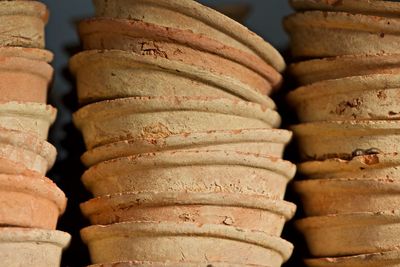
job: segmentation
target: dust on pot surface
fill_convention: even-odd
[[[197,151],[208,150],[235,151],[247,153],[266,155],[274,157],[282,158],[285,146],[288,144],[292,137],[292,133],[286,130],[276,129],[243,129],[239,130],[229,131],[221,130],[217,131],[197,132],[171,135],[164,137],[145,138],[125,140],[97,147],[84,153],[81,158],[82,162],[88,167],[92,166],[101,162],[121,157],[131,156],[138,154],[162,151],[193,150]]]
[[[400,214],[398,210],[375,212],[363,212],[332,215],[305,218],[297,221],[296,226],[303,234],[307,243],[311,255],[315,257],[333,257],[372,253],[397,249],[400,241],[398,233],[400,230]]]
[[[400,79],[398,75],[388,74],[376,74],[378,75],[356,76],[319,82],[296,89],[288,94],[288,100],[290,104],[296,112],[301,122],[305,122],[339,120],[362,120],[399,119],[400,115],[399,102],[397,97],[400,93]]]
[[[242,25],[222,14],[195,1],[163,0],[150,0],[138,1],[116,0],[112,1],[98,0],[94,0],[96,15],[102,17],[109,17],[139,20],[167,27],[190,30],[197,34],[202,34],[219,41],[224,44],[246,52],[259,57],[282,73],[285,67],[285,63],[281,55],[268,43]]]
[[[235,78],[219,75],[206,69],[161,57],[148,57],[136,53],[117,50],[88,50],[75,55],[70,61],[70,68],[77,80],[78,100],[83,104],[126,97],[149,96],[203,96],[224,97],[232,99],[239,99],[257,103],[273,109],[276,107],[274,102],[268,97],[253,89]]]
[[[257,231],[261,231],[273,236],[280,236],[285,222],[293,217],[295,212],[296,206],[291,203],[283,201],[271,199],[267,197],[254,195],[244,195],[221,193],[200,193],[174,192],[156,193],[151,192],[147,193],[131,193],[111,195],[93,199],[80,205],[83,213],[90,221],[92,225],[105,225],[131,221],[168,222],[179,223],[190,222],[199,225],[208,224],[223,225]]]
[[[128,192],[172,192],[211,193],[215,192],[264,195],[276,199],[283,199],[287,184],[293,178],[296,168],[292,163],[276,158],[245,153],[224,151],[177,151],[173,152],[162,152],[136,155],[103,162],[88,169],[81,178],[87,189],[97,196]]]
[[[271,128],[280,126],[281,118],[277,112],[254,103],[217,98],[201,97],[133,97],[100,102],[88,105],[82,108],[74,114],[74,124],[82,131],[87,148],[91,149],[94,147],[127,139],[138,138],[166,137],[173,134],[215,130],[239,130],[245,128]]]
[[[173,61],[177,61],[202,68],[220,75],[228,76],[238,80],[263,94],[269,94],[274,89],[279,88],[282,82],[282,75],[272,67],[259,58],[247,53],[225,45],[204,35],[196,34],[189,30],[183,30],[164,27],[135,20],[130,20],[107,18],[93,18],[81,22],[79,28],[81,39],[85,50],[101,49],[115,49],[133,52],[151,58],[167,58]]]
[[[131,222],[115,224],[107,226],[91,226],[81,230],[81,235],[85,243],[88,244],[91,257],[93,263],[136,260],[141,261],[160,261],[183,262],[187,261],[201,264],[210,262],[219,261],[236,264],[250,264],[265,266],[278,267],[290,257],[293,247],[290,243],[277,237],[270,236],[262,232],[252,231],[216,225],[205,225],[199,226],[195,224],[185,223],[178,224],[169,223]]]
[[[249,267],[270,267],[263,265],[248,265],[219,262],[211,262],[200,264],[201,263],[179,262],[161,262],[141,261],[123,261],[119,262],[108,263],[98,264],[94,264],[87,267],[130,267],[134,266],[143,267],[210,267],[210,265],[214,267],[240,267],[244,266]]]
[[[296,138],[300,154],[301,160],[321,160],[329,158],[335,158],[350,159],[355,156],[364,155],[388,153],[395,153],[400,150],[400,136],[399,134],[400,122],[396,120],[379,120],[373,121],[333,121],[306,123],[297,125],[291,127]]]
[[[45,45],[44,34],[44,28],[47,23],[49,14],[46,5],[38,1],[0,1],[0,27],[2,31],[0,34],[0,46],[14,46],[38,48],[43,48]]]
[[[62,250],[66,248],[69,244],[71,236],[67,233],[51,230],[44,230],[24,228],[6,228],[0,228],[0,257],[2,260],[2,265],[10,267],[30,266],[41,267],[52,267],[60,265]]]

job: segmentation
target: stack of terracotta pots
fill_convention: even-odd
[[[0,252],[1,266],[24,266],[47,267],[59,266],[62,249],[68,245],[70,237],[67,233],[60,232],[55,230],[58,218],[64,211],[66,206],[66,198],[63,192],[49,179],[43,176],[53,166],[56,156],[56,149],[46,141],[49,128],[56,116],[56,109],[46,104],[48,87],[53,75],[53,69],[49,64],[53,57],[52,53],[44,49],[44,28],[48,18],[48,10],[44,4],[34,1],[0,1],[0,79],[0,238]]]
[[[295,165],[282,159],[283,149],[292,137],[290,131],[274,129],[280,125],[281,118],[275,110],[275,104],[267,95],[279,88],[282,78],[279,72],[285,69],[284,61],[274,48],[241,25],[219,13],[193,1],[163,0],[132,1],[128,0],[94,0],[97,17],[83,21],[78,28],[85,51],[73,57],[70,63],[71,72],[76,76],[79,101],[83,107],[74,114],[75,125],[82,131],[88,151],[81,157],[88,169],[82,178],[85,187],[97,197],[81,205],[82,211],[93,225],[82,230],[81,236],[88,245],[94,266],[205,266],[254,266],[277,267],[290,257],[293,245],[280,238],[284,224],[295,212],[295,204],[282,201],[287,184],[295,174]]]
[[[297,59],[314,58],[291,65],[291,72],[302,86],[289,94],[289,101],[296,110],[302,124],[293,127],[299,146],[302,163],[298,168],[305,180],[296,182],[295,188],[302,198],[306,218],[297,222],[298,228],[303,232],[313,259],[306,260],[306,265],[314,267],[337,266],[400,266],[400,239],[398,234],[400,230],[400,145],[400,100],[400,63],[398,26],[399,22],[400,4],[392,1],[348,0],[338,1],[307,0],[291,0],[292,5],[299,12],[286,18],[285,26],[292,39],[292,52]]]

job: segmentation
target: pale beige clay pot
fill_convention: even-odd
[[[297,228],[301,231],[305,238],[311,255],[315,257],[327,257],[346,256],[379,252],[397,249],[400,241],[398,233],[400,230],[400,214],[397,209],[396,211],[392,211],[372,213],[370,212],[351,213],[339,215],[330,215],[318,217],[309,217],[296,222]]]
[[[396,120],[382,120],[380,121],[333,121],[309,123],[301,124],[291,127],[296,137],[301,157],[304,160],[308,160],[332,158],[337,158],[350,159],[356,155],[360,155],[382,153],[394,153],[400,150],[399,143],[400,145],[400,122]]]
[[[226,131],[222,130],[218,131],[196,132],[185,134],[179,134],[162,137],[135,139],[121,141],[102,146],[97,147],[84,153],[81,158],[82,162],[88,167],[99,163],[103,161],[144,153],[163,151],[193,150],[198,151],[216,150],[229,151],[237,151],[247,153],[266,155],[274,157],[282,158],[285,147],[292,138],[292,133],[286,130],[274,129],[241,129],[243,130]]]
[[[222,14],[195,1],[163,0],[144,0],[140,1],[118,0],[111,1],[101,0],[95,0],[94,3],[97,16],[104,17],[110,17],[137,20],[141,20],[150,23],[172,28],[183,29],[192,31],[197,34],[205,35],[224,44],[261,58],[279,71],[283,71],[285,67],[284,61],[281,55],[268,43],[242,25]]]
[[[128,192],[171,192],[212,193],[217,192],[242,194],[247,195],[264,195],[276,199],[283,199],[287,184],[294,176],[296,168],[292,163],[276,158],[237,152],[211,151],[180,151],[176,152],[165,152],[142,154],[103,162],[88,169],[81,178],[87,189],[97,196]]]
[[[266,128],[279,127],[281,120],[279,114],[275,111],[253,103],[225,99],[202,97],[132,97],[95,103],[84,107],[74,114],[75,125],[82,131],[85,142],[88,149],[98,146],[128,139],[143,138],[166,137],[173,134],[186,133],[197,131],[222,130],[237,130],[245,128]]]
[[[260,58],[251,54],[236,49],[221,43],[204,35],[195,34],[191,31],[164,27],[135,20],[130,20],[107,18],[96,18],[83,21],[80,23],[79,30],[83,45],[85,50],[100,49],[115,49],[128,51],[151,58],[166,58],[172,61],[177,61],[185,64],[192,65],[202,68],[206,71],[240,80],[242,83],[263,94],[269,94],[272,90],[280,87],[282,80],[282,76],[272,67]]]
[[[112,195],[93,199],[80,205],[83,213],[90,221],[92,225],[105,225],[124,222],[135,221],[166,222],[180,223],[189,222],[200,225],[207,224],[224,225],[257,231],[261,231],[273,236],[280,236],[282,232],[285,222],[293,217],[296,207],[294,204],[285,201],[273,200],[264,196],[231,194],[221,193],[175,193],[171,192],[165,193],[132,193]]]
[[[78,96],[80,103],[85,104],[105,100],[109,100],[126,97],[145,96],[206,96],[223,97],[233,99],[239,99],[257,103],[273,109],[276,107],[274,102],[268,97],[254,90],[237,79],[220,75],[192,65],[159,57],[151,57],[129,52],[117,50],[90,50],[78,54],[71,59],[70,66],[72,73],[76,76]]]
[[[55,147],[34,135],[18,131],[3,129],[0,128],[0,156],[2,163],[0,166],[0,173],[13,174],[17,171],[15,164],[21,165],[22,168],[37,172],[43,175],[54,165],[57,153]],[[11,165],[4,163],[8,160]]]
[[[56,227],[58,218],[65,210],[67,201],[63,192],[49,179],[38,175],[34,173],[24,173],[24,175],[10,175],[0,174],[0,225],[25,227],[49,229],[54,230]]]
[[[308,267],[369,267],[400,267],[400,254],[399,250],[394,250],[392,251],[388,251],[376,253],[356,255],[354,256],[341,257],[331,258],[326,258],[308,259],[304,261]],[[117,264],[116,267],[123,267],[124,265],[119,266]],[[111,267],[106,265],[103,267]]]
[[[69,244],[71,237],[69,234],[60,231],[44,230],[24,228],[0,228],[0,257],[2,266],[13,267],[29,266],[42,267],[51,267],[60,266],[62,250],[66,248]]]
[[[0,102],[0,128],[15,130],[35,135],[40,139],[44,140],[47,139],[49,129],[51,125],[55,120],[57,111],[56,109],[49,105],[39,103],[27,102],[18,102],[12,101],[10,102]]]
[[[198,226],[194,224],[186,223],[177,224],[171,223],[156,223],[132,222],[115,224],[108,226],[91,226],[82,230],[81,235],[85,243],[88,244],[91,257],[93,263],[133,260],[162,262],[166,261],[177,262],[189,262],[201,264],[212,262],[223,262],[237,264],[248,264],[278,267],[290,257],[293,247],[290,243],[277,237],[273,237],[261,232],[252,231],[217,225],[206,225]]]
[[[44,28],[47,23],[49,15],[47,8],[44,4],[37,1],[0,1],[0,27],[2,30],[0,34],[0,46],[16,46],[23,47],[44,48],[45,44],[44,35]]]
[[[297,82],[303,85],[321,81],[356,76],[364,76],[378,74],[389,74],[398,75],[400,72],[400,54],[377,54],[375,55],[352,55],[340,56],[332,58],[315,59],[292,64],[289,69],[289,71],[297,80]]]
[[[288,98],[289,103],[295,110],[301,122],[323,121],[330,120],[368,120],[391,119],[400,119],[400,102],[398,98],[400,94],[400,79],[398,75],[386,74],[375,74],[377,75],[347,77],[342,79],[328,80],[301,87],[289,93]]]
[[[390,18],[342,12],[312,11],[308,11],[301,13],[296,13],[284,19],[284,24],[285,30],[289,33],[291,40],[291,49],[294,57],[328,57],[344,55],[366,54],[389,53],[398,53],[398,44],[400,40],[399,33],[400,20],[396,18]]]
[[[108,263],[98,264],[94,264],[87,267],[130,267],[134,266],[143,267],[211,267],[209,266],[216,267],[240,267],[244,266],[249,267],[270,267],[263,265],[248,265],[228,263],[218,262],[197,263],[183,262],[160,262],[140,261],[123,261],[119,262]]]

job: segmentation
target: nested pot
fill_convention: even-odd
[[[296,192],[300,195],[304,211],[307,216],[319,216],[331,214],[338,214],[358,212],[377,212],[387,210],[396,210],[400,205],[400,182],[395,180],[395,177],[385,178],[379,179],[359,179],[355,178],[329,179],[314,179],[295,182],[294,187]]]
[[[40,267],[49,267],[60,266],[62,250],[66,248],[69,244],[71,238],[70,234],[59,231],[23,228],[10,228],[4,227],[0,229],[0,251],[1,265],[9,267],[31,266]]]
[[[296,89],[288,94],[288,100],[290,104],[296,112],[301,122],[307,122],[333,120],[371,120],[400,119],[400,113],[398,96],[400,95],[400,79],[398,75],[386,74],[378,74],[374,75],[346,77],[346,78],[322,81]]]
[[[103,162],[88,169],[81,178],[87,189],[97,196],[120,193],[133,192],[171,192],[210,193],[219,192],[228,193],[264,195],[276,199],[283,199],[287,183],[294,177],[296,167],[292,163],[276,158],[245,153],[222,151],[178,151],[174,152],[162,152],[136,155]]]
[[[110,17],[137,20],[141,20],[150,23],[172,28],[183,29],[192,31],[197,34],[201,34],[207,36],[212,39],[217,40],[227,46],[235,47],[235,48],[258,57],[271,65],[280,72],[284,70],[285,66],[284,60],[281,56],[271,45],[239,23],[216,11],[200,4],[195,1],[163,0],[144,0],[140,1],[118,0],[109,1],[101,0],[94,0],[96,15],[100,17]]]
[[[140,20],[117,19],[111,18],[93,18],[81,22],[79,28],[80,36],[85,50],[102,49],[115,49],[128,51],[152,58],[165,58],[187,64],[196,66],[204,69],[209,72],[213,72],[217,75],[223,75],[239,80],[253,89],[263,94],[269,94],[272,90],[280,87],[282,80],[282,76],[274,68],[258,57],[226,45],[204,35],[196,34],[189,30],[182,30],[174,28],[170,28],[144,22]]]
[[[210,224],[219,225],[223,225],[257,231],[261,231],[273,236],[280,236],[282,232],[285,222],[293,217],[296,207],[293,203],[278,200],[274,200],[267,197],[254,195],[244,195],[224,193],[208,193],[164,192],[160,193],[156,192],[150,192],[146,193],[131,193],[110,195],[93,199],[80,205],[83,213],[90,221],[92,225],[105,225],[117,223],[134,221],[167,222],[179,223],[190,222],[199,225]]]
[[[94,103],[82,108],[74,114],[75,125],[82,131],[86,145],[88,149],[102,145],[133,138],[143,138],[166,137],[172,134],[187,133],[199,131],[220,130],[239,130],[245,128],[266,128],[279,127],[281,120],[279,114],[275,111],[254,103],[217,98],[201,97],[131,97]]]
[[[92,166],[101,162],[117,158],[130,156],[138,154],[162,151],[173,151],[186,150],[205,151],[209,150],[236,151],[248,153],[266,155],[274,157],[282,158],[285,147],[292,137],[292,133],[286,130],[274,129],[242,129],[240,130],[229,131],[222,130],[218,131],[196,132],[181,134],[177,134],[164,137],[145,138],[125,140],[97,147],[84,153],[81,158],[82,162],[88,167]]]
[[[120,223],[107,226],[91,226],[81,230],[81,235],[85,243],[89,246],[92,262],[95,263],[134,260],[143,261],[154,261],[189,262],[201,264],[218,261],[236,264],[278,267],[290,257],[293,247],[290,243],[277,237],[270,236],[262,232],[250,231],[237,228],[215,225],[205,225],[199,226],[195,224],[185,223],[130,222],[128,223]]]
[[[332,266],[337,267],[383,267],[381,266],[390,267],[400,267],[400,259],[399,250],[394,250],[392,251],[388,251],[368,254],[364,254],[352,256],[339,257],[323,258],[310,259],[306,259],[305,262],[308,267],[328,267]],[[120,266],[123,267],[124,265]]]
[[[44,35],[44,28],[47,23],[49,15],[46,5],[38,1],[0,1],[0,27],[2,30],[0,34],[0,46],[17,46],[21,47],[44,48],[45,44]]]
[[[287,17],[284,21],[285,30],[289,33],[291,40],[291,50],[294,57],[328,57],[344,55],[365,54],[394,53],[398,53],[399,43],[400,39],[399,34],[399,30],[400,20],[396,18],[371,16],[372,15],[355,14],[343,12],[315,11],[308,11],[300,13],[296,13]]]
[[[4,46],[6,47],[0,47],[0,56],[3,57],[11,57],[15,58],[15,57],[33,60],[49,63],[53,61],[54,57],[54,55],[51,51],[43,49],[36,48],[18,47]],[[26,0],[12,0],[15,1],[28,1]],[[3,1],[8,1],[6,0],[0,0]],[[31,1],[35,1],[33,0],[28,0]]]
[[[147,96],[208,96],[221,97],[258,103],[273,109],[276,107],[274,102],[268,97],[254,90],[237,79],[226,76],[222,76],[210,71],[189,64],[160,57],[149,57],[135,53],[117,50],[88,50],[75,55],[70,62],[70,68],[77,80],[78,100],[83,104],[126,97]]]
[[[296,222],[296,226],[303,234],[307,243],[311,255],[315,257],[327,257],[346,256],[379,252],[393,250],[397,249],[400,242],[398,232],[400,229],[400,214],[397,210],[374,212],[364,212],[341,214],[304,218]]]
[[[378,120],[374,121],[367,120],[363,121],[333,121],[306,123],[297,125],[291,127],[296,137],[300,153],[301,160],[321,160],[329,158],[335,158],[350,159],[354,156],[382,153],[395,153],[400,151],[399,142],[400,137],[399,133],[400,122],[396,120]]]
[[[201,264],[200,263],[180,262],[161,262],[141,261],[122,261],[118,262],[108,263],[94,264],[87,267],[130,267],[134,266],[143,267],[209,267],[210,265],[214,267],[239,267],[243,266],[254,267],[269,267],[264,265],[249,265],[237,264],[222,262],[209,262]]]
[[[0,102],[0,128],[15,130],[35,135],[39,138],[43,140],[47,139],[49,129],[51,125],[54,121],[56,117],[56,109],[49,105],[39,103],[27,102],[18,102],[12,101],[10,102]]]
[[[400,65],[400,58],[399,54],[375,54],[371,55],[365,54],[363,55],[348,55],[335,57],[331,58],[315,59],[295,63],[290,66],[289,71],[296,79],[299,84],[305,85],[321,81],[345,78],[355,76],[364,76],[380,74],[387,74],[398,75],[400,72],[399,63]]]
[[[2,173],[12,174],[15,169],[14,163],[22,165],[22,168],[37,172],[43,175],[54,165],[56,157],[56,150],[54,146],[35,135],[19,131],[11,130],[0,128],[0,157],[3,163],[0,167]],[[9,161],[11,165],[5,163],[5,159]]]
[[[49,179],[38,175],[34,173],[24,173],[24,175],[12,175],[0,174],[0,225],[48,229],[53,230],[56,228],[58,218],[65,210],[67,201],[63,192]]]

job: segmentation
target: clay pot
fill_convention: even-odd
[[[297,139],[301,158],[307,160],[334,158],[350,159],[354,156],[382,153],[392,153],[400,151],[399,142],[400,137],[399,133],[400,121],[390,121],[380,120],[378,121],[333,121],[309,123],[301,124],[291,127]]]
[[[290,104],[296,111],[301,122],[306,122],[332,120],[366,120],[389,119],[400,119],[400,113],[398,97],[400,94],[400,79],[398,75],[384,74],[378,74],[376,75],[347,77],[342,79],[330,80],[315,83],[307,86],[301,87],[289,93],[288,98]]]
[[[376,253],[368,254],[364,254],[352,256],[332,258],[328,258],[308,259],[304,261],[308,267],[327,267],[331,266],[338,267],[383,267],[381,266],[390,267],[400,267],[400,257],[398,249],[393,251],[388,251]],[[117,265],[114,267],[122,267],[125,265]],[[106,265],[102,267],[112,267]]]
[[[195,34],[189,30],[181,30],[172,28],[164,27],[135,20],[104,18],[96,18],[83,21],[79,26],[79,30],[83,45],[85,50],[102,49],[115,49],[128,51],[151,58],[166,58],[172,61],[177,61],[188,65],[192,65],[202,68],[206,71],[240,80],[242,83],[247,85],[254,90],[264,94],[269,94],[272,90],[280,87],[282,81],[282,77],[278,72],[259,57],[225,45],[204,35]]]
[[[223,99],[203,97],[132,97],[95,103],[84,107],[74,114],[75,125],[82,131],[86,145],[88,149],[102,145],[133,138],[143,138],[166,137],[172,134],[185,133],[196,131],[223,130],[237,130],[245,128],[266,128],[279,127],[281,120],[279,114],[275,111],[253,103]]]
[[[43,175],[54,165],[57,153],[55,147],[34,135],[18,131],[3,129],[0,128],[0,158],[2,158],[3,164],[0,164],[0,173],[12,174],[16,171],[15,166],[11,165],[5,164],[5,159],[12,162],[17,163],[23,166],[23,168],[37,172]]]
[[[103,225],[132,221],[171,222],[177,223],[190,222],[199,225],[207,224],[224,225],[257,231],[261,231],[273,236],[280,236],[282,232],[285,222],[293,217],[296,207],[294,204],[285,201],[273,200],[263,196],[230,194],[222,193],[176,193],[172,192],[162,193],[131,193],[112,195],[93,199],[80,205],[83,213],[90,221],[92,225],[98,224]]]
[[[359,212],[378,212],[384,210],[396,210],[400,205],[400,182],[390,178],[374,179],[349,179],[318,179],[299,181],[294,184],[295,191],[300,194],[304,210],[306,216],[318,216],[331,214]]]
[[[10,175],[0,174],[0,225],[26,227],[48,229],[55,230],[58,218],[65,210],[66,206],[66,198],[63,192],[49,179],[30,172],[30,175]]]
[[[268,43],[242,25],[222,14],[212,9],[202,5],[194,1],[164,0],[148,0],[140,1],[118,0],[111,1],[99,0],[95,0],[94,3],[97,17],[110,17],[135,20],[141,20],[145,22],[167,27],[192,31],[197,34],[204,35],[210,38],[218,41],[224,44],[261,58],[279,71],[283,71],[285,67],[284,61],[281,55]]]
[[[0,251],[1,265],[9,267],[31,266],[40,267],[49,267],[60,266],[62,250],[68,246],[71,238],[70,234],[59,231],[54,231],[34,229],[24,228],[0,228]]]
[[[51,125],[54,121],[56,117],[56,109],[48,105],[43,104],[39,103],[27,102],[0,102],[0,128],[10,129],[32,134],[43,140],[47,139],[49,129]]]
[[[129,192],[172,192],[211,193],[218,192],[229,193],[265,195],[275,199],[283,199],[287,184],[293,177],[295,173],[295,165],[281,159],[237,152],[211,151],[179,151],[175,152],[164,152],[144,154],[106,161],[92,167],[83,174],[82,180],[87,189],[97,196]]]
[[[71,59],[70,64],[70,69],[77,79],[77,86],[78,96],[80,103],[85,104],[105,100],[109,100],[126,97],[147,96],[205,96],[224,97],[232,99],[239,99],[257,103],[275,109],[275,103],[268,97],[263,95],[236,79],[226,76],[225,77],[195,66],[176,61],[170,60],[167,58],[155,58],[144,56],[134,53],[117,50],[90,50],[78,54]]]
[[[291,40],[291,48],[293,57],[327,57],[344,55],[365,54],[392,53],[398,53],[400,39],[398,37],[400,22],[397,18],[390,18],[342,12],[310,11],[297,13],[285,18],[284,23],[285,30],[289,33]]]
[[[317,217],[310,217],[297,221],[296,225],[303,234],[307,242],[310,253],[315,257],[326,257],[347,256],[359,254],[373,253],[397,249],[398,245],[400,241],[397,233],[400,231],[400,213],[397,211],[382,212],[372,213],[368,212],[362,213],[353,213],[338,215],[332,215]]]
[[[285,146],[292,139],[292,133],[286,130],[270,129],[242,129],[244,130],[226,131],[223,130],[219,131],[196,132],[185,134],[179,134],[167,136],[168,137],[134,139],[117,142],[95,148],[84,153],[81,158],[82,162],[88,167],[92,166],[101,162],[121,157],[124,157],[138,154],[161,151],[192,150],[198,151],[202,150],[241,151],[239,152],[265,155],[282,158]]]
[[[298,83],[304,85],[320,81],[356,76],[362,76],[378,74],[391,74],[396,75],[400,74],[400,54],[378,54],[376,55],[351,55],[329,58],[317,59],[299,62],[291,65],[289,71],[292,75],[296,77]]]
[[[256,232],[216,225],[198,225],[186,223],[177,224],[171,223],[157,223],[131,222],[115,224],[107,226],[93,226],[85,228],[81,232],[82,239],[88,244],[91,257],[93,263],[133,260],[144,261],[160,261],[183,262],[187,261],[200,264],[217,261],[238,264],[249,264],[275,267],[279,266],[290,257],[293,248],[291,244],[280,238],[270,236],[262,232]]]
[[[2,30],[0,34],[0,46],[14,46],[27,47],[42,48],[45,46],[44,33],[44,28],[47,23],[49,14],[47,8],[44,4],[37,1],[0,1],[0,27]]]
[[[218,262],[209,262],[201,264],[200,263],[178,262],[155,262],[145,261],[147,262],[141,261],[125,261],[123,262],[116,262],[110,263],[96,264],[88,266],[89,267],[130,267],[134,266],[143,267],[211,267],[209,266],[218,267],[239,267],[243,266],[250,267],[267,267],[269,266],[261,265],[248,265],[228,263]]]
[[[33,60],[45,62],[49,63],[53,60],[54,56],[52,52],[47,50],[34,48],[16,47],[0,47],[0,57],[11,57],[15,58],[16,57]],[[0,0],[1,1],[6,1],[4,0]],[[25,0],[20,0],[23,1]]]

